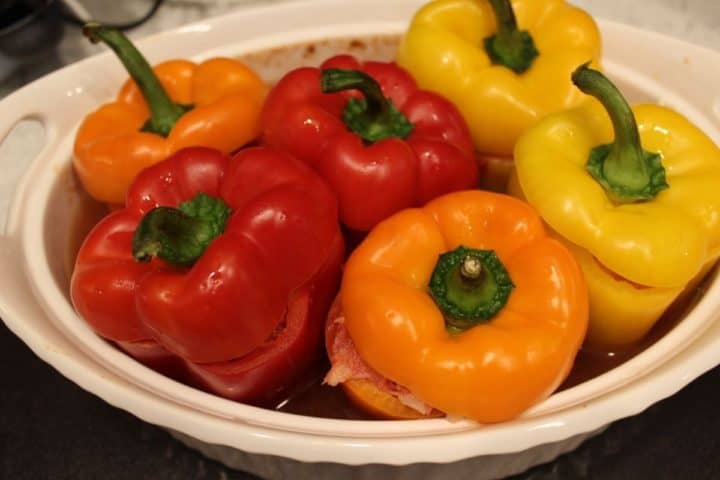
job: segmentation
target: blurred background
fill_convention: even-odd
[[[124,0],[120,1],[100,0],[0,0],[0,98],[34,79],[103,49],[99,46],[92,45],[81,35],[80,26],[86,21],[91,19],[120,27],[133,37],[140,37],[177,26],[218,15],[244,5],[275,3],[289,0]]]
[[[101,46],[90,45],[81,35],[79,26],[88,18],[124,27],[131,37],[139,37],[217,15],[244,6],[292,1],[296,0],[15,0],[0,0],[0,97],[53,70],[101,50]],[[717,26],[720,15],[720,0],[645,0],[630,2],[623,0],[572,0],[571,2],[601,17],[624,22],[643,28],[659,31],[710,47],[720,45],[720,30]]]

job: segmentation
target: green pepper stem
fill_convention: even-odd
[[[367,104],[367,109],[368,115],[380,115],[387,111],[390,107],[388,99],[384,95],[379,84],[372,77],[365,73],[359,70],[325,69],[321,75],[321,88],[324,93],[332,93],[354,89],[359,90],[363,95]]]
[[[431,277],[429,288],[431,295],[444,315],[447,329],[454,333],[459,333],[481,323],[487,322],[504,307],[514,286],[502,263],[493,251],[472,249],[461,246],[440,256]]]
[[[212,241],[223,232],[231,210],[221,199],[199,193],[192,199],[179,205],[177,209],[168,207],[156,207],[145,214],[135,231],[133,238],[133,255],[136,260],[141,262],[150,261],[154,256],[174,265],[183,266],[192,265],[203,253]]]
[[[511,34],[518,29],[516,18],[510,0],[489,0],[496,18],[496,21],[499,35],[507,35]]]
[[[358,90],[364,95],[362,99],[353,98],[349,99],[343,113],[343,118],[347,127],[366,141],[372,143],[388,138],[407,138],[413,130],[413,126],[404,114],[400,112],[389,98],[385,97],[380,86],[377,81],[367,74],[358,70],[326,69],[321,72],[321,89],[323,93],[332,93],[349,90]]]
[[[611,198],[618,203],[627,203],[650,200],[668,186],[665,179],[665,173],[659,154],[643,151],[638,128],[633,111],[617,87],[599,71],[591,69],[587,63],[574,70],[572,80],[581,91],[598,99],[607,111],[614,129],[614,140],[612,144],[596,146],[590,153],[587,165],[588,171],[606,190]]]
[[[143,129],[167,137],[177,120],[189,109],[172,101],[147,61],[131,42],[121,31],[92,22],[86,24],[83,28],[83,33],[91,42],[96,43],[101,41],[113,50],[141,91],[148,105],[151,115],[150,119]]]
[[[496,18],[497,33],[485,39],[484,44],[487,54],[492,62],[506,67],[519,74],[524,72],[530,68],[534,60],[539,54],[531,35],[527,30],[519,30],[516,19],[510,0],[489,0]]]

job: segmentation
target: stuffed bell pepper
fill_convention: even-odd
[[[301,68],[292,71],[282,78],[269,94],[262,114],[263,140],[266,144],[288,152],[310,165],[326,179],[338,197],[341,222],[352,231],[367,232],[381,220],[402,209],[420,205],[441,194],[478,186],[479,170],[467,126],[455,107],[441,96],[419,89],[408,73],[391,63],[369,62],[361,63],[353,57],[344,55],[330,58],[319,68]]]
[[[416,13],[397,53],[397,62],[411,73],[421,87],[441,94],[457,105],[469,125],[477,149],[488,161],[488,171],[483,184],[489,188],[504,191],[512,162],[513,147],[520,135],[529,127],[548,114],[578,105],[585,97],[568,79],[577,65],[590,60],[598,62],[602,43],[599,32],[593,18],[585,12],[560,0],[435,0],[426,5]]]
[[[681,115],[667,108],[649,104],[630,107],[618,89],[601,73],[583,65],[571,76],[579,89],[597,98],[581,108],[550,116],[528,131],[519,141],[515,151],[516,175],[511,179],[510,190],[536,207],[545,221],[572,250],[583,269],[590,293],[590,319],[588,348],[616,351],[634,343],[645,335],[671,303],[698,281],[716,261],[720,248],[720,152],[713,141]]]
[[[421,209],[406,209],[377,225],[348,259],[338,299],[326,325],[326,345],[332,366],[324,381],[332,385],[341,384],[350,397],[361,406],[384,418],[413,418],[443,414],[469,418],[481,422],[498,422],[511,419],[550,395],[567,376],[586,332],[588,312],[587,292],[582,273],[571,253],[561,243],[547,236],[542,221],[531,206],[512,197],[478,190],[452,193],[434,200]]]
[[[101,41],[107,44],[121,60],[131,77],[122,87],[114,101],[103,105],[84,119],[77,133],[74,146],[74,167],[83,186],[92,197],[101,202],[113,205],[123,205],[129,185],[141,170],[162,160],[174,152],[189,146],[206,146],[230,153],[255,139],[259,134],[259,118],[267,87],[257,75],[240,61],[227,58],[212,58],[198,64],[185,60],[174,60],[161,63],[153,69],[127,38],[119,31],[96,24],[88,24],[82,31],[94,42]]]
[[[97,333],[153,367],[164,365],[177,372],[179,363],[192,382],[220,395],[246,402],[263,404],[272,401],[312,363],[321,358],[324,318],[336,291],[344,247],[337,216],[337,202],[326,184],[308,166],[284,153],[261,147],[242,150],[231,158],[214,149],[199,147],[180,150],[169,158],[143,171],[129,188],[126,207],[110,213],[90,232],[79,251],[71,282],[71,298],[77,311]]]

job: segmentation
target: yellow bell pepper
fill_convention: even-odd
[[[508,420],[550,395],[568,374],[587,329],[588,301],[582,273],[573,257],[561,243],[549,237],[538,214],[531,206],[510,196],[476,190],[452,193],[435,199],[422,208],[405,210],[380,223],[351,255],[345,269],[340,294],[344,323],[361,357],[371,368],[407,389],[425,403],[447,414],[470,418],[484,423]],[[355,387],[353,392],[364,397],[363,404],[384,403]],[[388,409],[381,405],[376,409],[388,414]]]
[[[583,269],[589,289],[591,314],[587,343],[588,347],[614,350],[632,344],[644,336],[670,304],[709,270],[720,252],[720,149],[701,131],[678,113],[657,105],[641,105],[631,109],[615,86],[601,74],[583,65],[572,76],[579,88],[597,98],[580,108],[549,116],[522,136],[515,149],[516,172],[510,183],[509,190],[534,205],[551,228],[567,242]]]
[[[416,13],[397,53],[397,62],[411,73],[421,87],[440,93],[457,105],[469,125],[477,150],[488,159],[488,178],[501,177],[494,188],[504,188],[515,142],[524,131],[548,114],[576,106],[588,98],[572,86],[569,77],[578,64],[591,60],[598,63],[601,49],[601,38],[596,24],[589,14],[560,0],[436,0],[426,5]],[[500,50],[500,55],[488,54]]]

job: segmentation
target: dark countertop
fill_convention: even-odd
[[[227,469],[180,444],[165,432],[109,405],[75,385],[39,359],[4,326],[0,324],[0,376],[4,385],[0,397],[0,479],[27,480],[97,479],[112,480],[120,479],[247,480],[256,477]],[[640,415],[617,422],[602,434],[588,441],[575,451],[517,477],[512,480],[540,480],[586,478],[597,479],[691,479],[696,480],[720,478],[720,367],[697,379],[676,395],[655,405]]]

